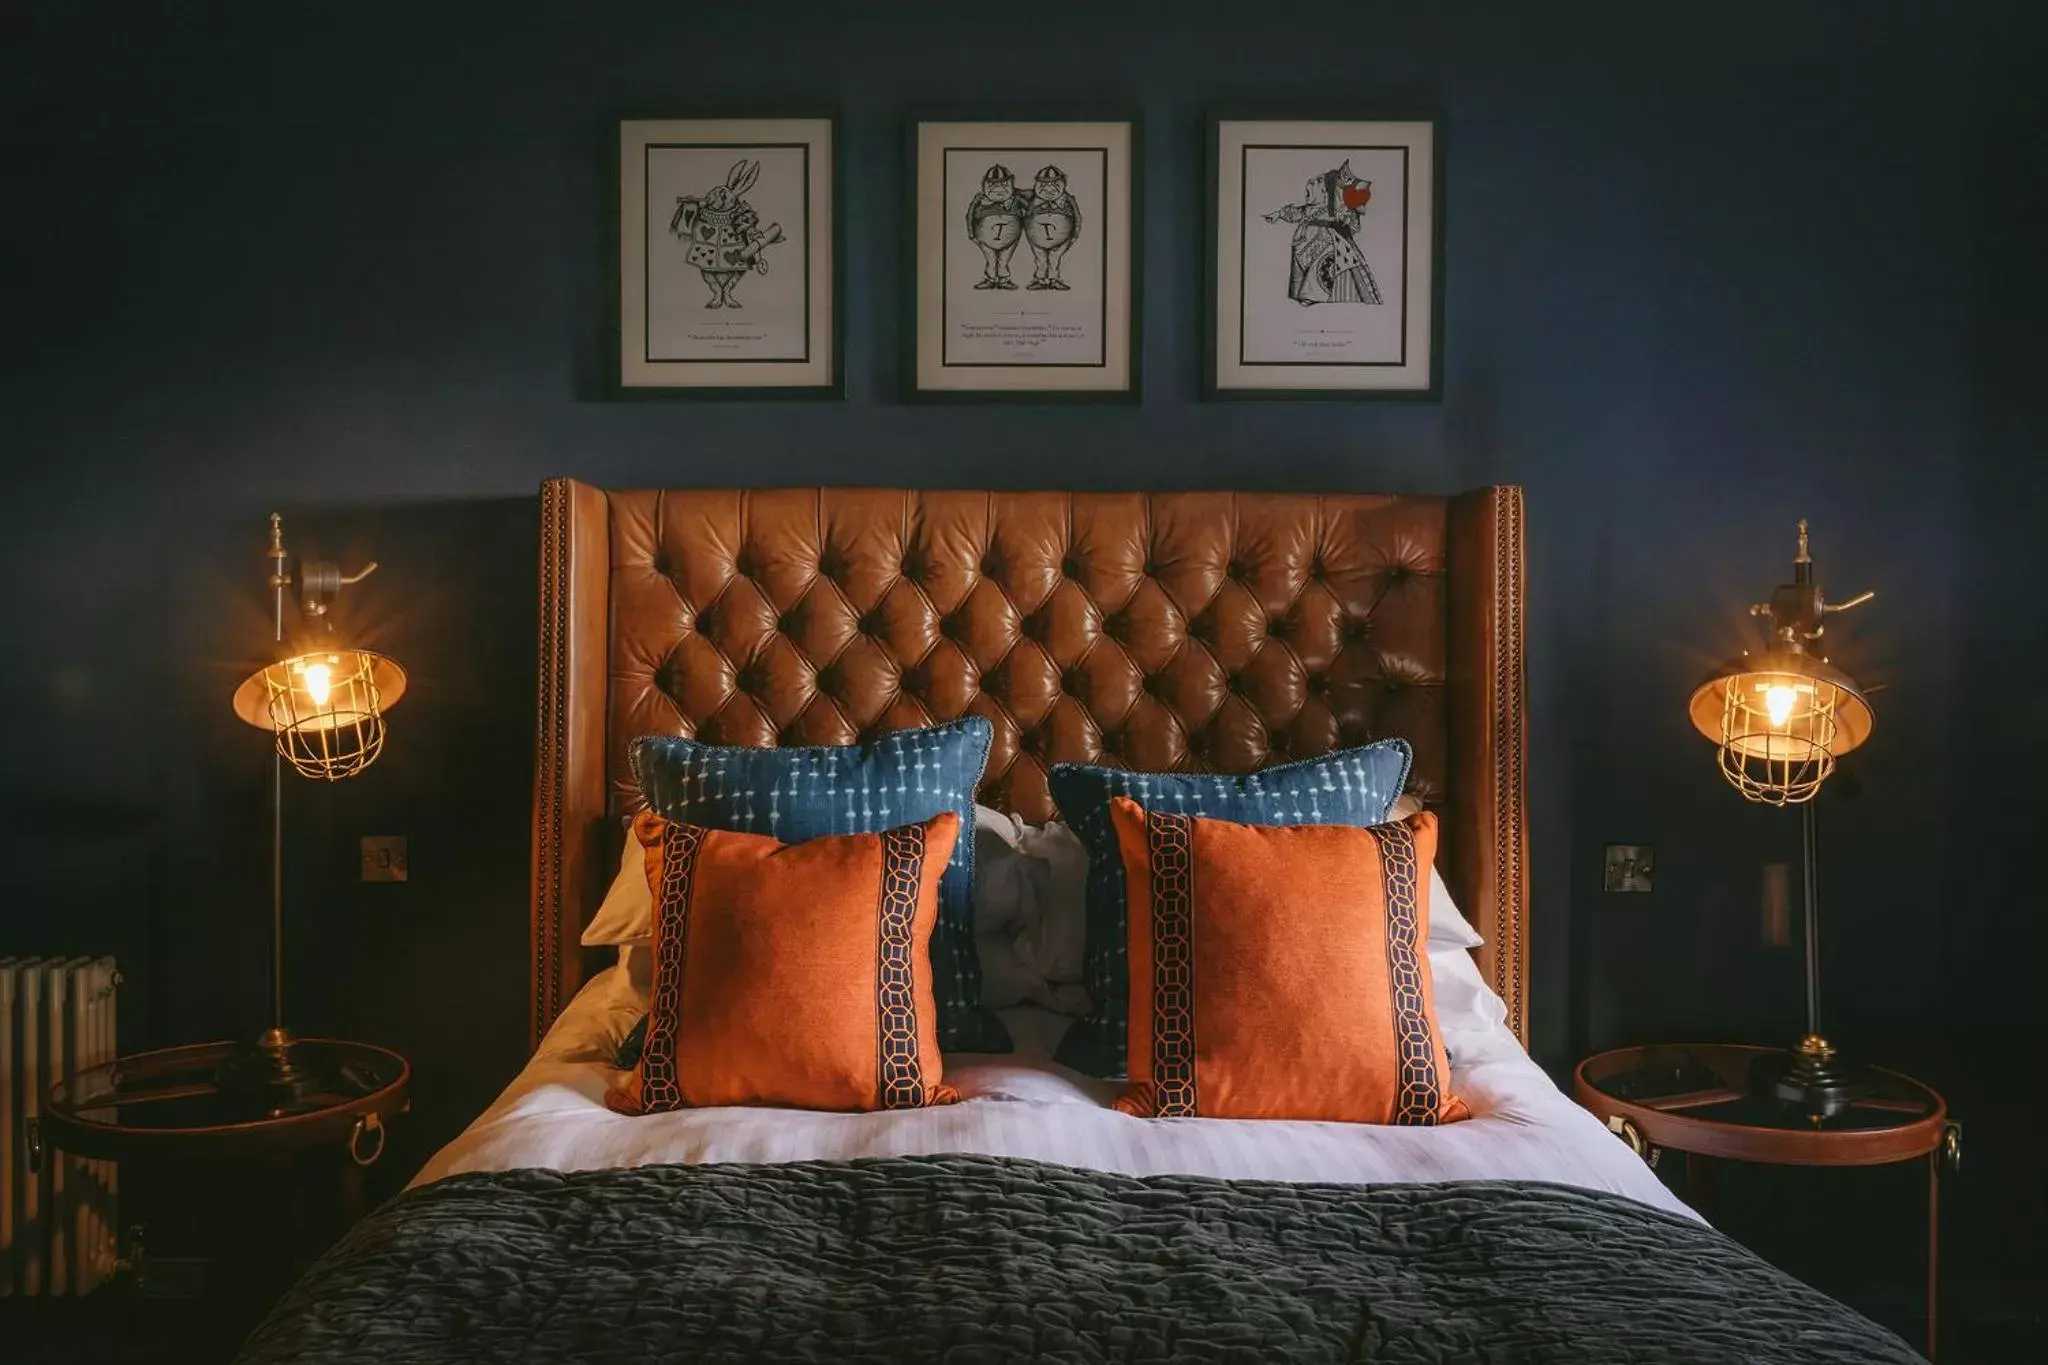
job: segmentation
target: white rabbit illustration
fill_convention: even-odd
[[[686,260],[698,268],[712,295],[705,308],[738,308],[742,305],[733,297],[734,289],[750,268],[765,275],[769,269],[764,250],[785,239],[779,223],[760,228],[758,214],[744,197],[760,177],[761,162],[743,158],[732,166],[723,184],[715,186],[701,196],[679,196],[670,225],[670,233],[689,244]]]

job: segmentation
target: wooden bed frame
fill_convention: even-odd
[[[1416,751],[1409,789],[1443,817],[1439,870],[1486,943],[1474,954],[1527,1045],[1528,920],[1523,499],[1518,487],[1487,487],[1451,497],[1227,493],[1095,494],[828,489],[610,491],[559,478],[541,492],[539,707],[532,875],[532,1039],[537,1042],[587,975],[579,935],[604,894],[637,793],[624,763],[627,743],[645,733],[682,733],[725,744],[839,744],[976,710],[997,730],[981,799],[1037,822],[1053,817],[1044,771],[1060,760],[1240,771],[1398,734]]]

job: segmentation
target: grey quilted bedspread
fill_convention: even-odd
[[[1363,1187],[1124,1177],[1016,1160],[954,1157],[779,1165],[664,1166],[566,1175],[532,1170],[456,1177],[406,1194],[356,1226],[275,1309],[243,1349],[245,1365],[482,1362],[1144,1361],[1859,1362],[1919,1360],[1899,1339],[1702,1226],[1619,1198],[1550,1185],[1481,1182]]]

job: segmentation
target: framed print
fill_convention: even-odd
[[[701,396],[841,394],[835,124],[830,118],[625,120],[620,123],[620,388]]]
[[[1441,311],[1441,160],[1435,121],[1332,121],[1219,119],[1210,128],[1211,242],[1211,322],[1205,390],[1215,397],[1401,397],[1433,399],[1440,395]]]
[[[1137,392],[1137,306],[1133,255],[1138,198],[1133,163],[1135,121],[1106,122],[917,122],[912,137],[914,318],[911,396],[927,398],[1133,398]]]

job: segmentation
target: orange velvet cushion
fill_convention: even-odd
[[[943,1084],[928,945],[938,913],[938,886],[958,834],[959,818],[951,812],[882,833],[823,837],[785,846],[769,836],[709,830],[644,812],[634,821],[655,902],[654,987],[643,1055],[633,1076],[609,1101],[621,1112],[644,1113],[700,1106],[760,1104],[831,1110],[895,1109],[949,1102],[958,1096]]]
[[[1116,1107],[1137,1115],[1319,1120],[1427,1126],[1468,1117],[1466,1107],[1450,1092],[1448,1059],[1436,1025],[1427,957],[1427,871],[1434,859],[1438,824],[1432,813],[1370,828],[1329,825],[1263,827],[1146,809],[1119,797],[1110,811],[1129,886],[1129,1085]]]

